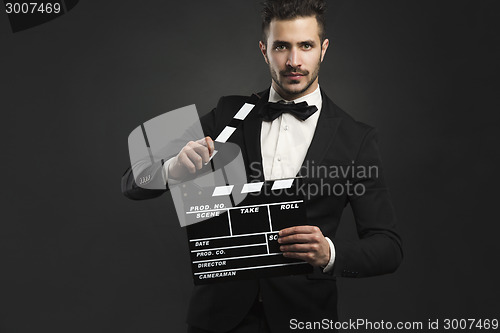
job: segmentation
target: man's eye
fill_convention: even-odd
[[[310,44],[305,44],[303,45],[304,49],[311,49],[312,47],[312,45]]]
[[[274,48],[278,51],[285,50],[286,48],[286,46],[284,45],[279,45]]]

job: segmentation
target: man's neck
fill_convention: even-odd
[[[311,94],[318,89],[319,85],[318,80],[316,80],[307,90],[299,94],[293,95],[287,94],[284,92],[282,90],[273,80],[272,83],[272,87],[279,96],[283,99],[287,101],[293,101],[300,98]]]
[[[319,91],[319,84],[317,84],[315,89],[311,91],[306,94],[297,95],[296,98],[294,95],[293,99],[288,99],[281,95],[279,91],[275,89],[274,85],[271,86],[270,97],[270,101],[272,101],[276,102],[282,100],[289,102],[293,101],[297,103],[308,99],[317,93],[319,94],[318,89]],[[299,101],[296,100],[301,100]]]

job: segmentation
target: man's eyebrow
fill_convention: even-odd
[[[273,46],[283,45],[287,46],[290,46],[291,44],[290,42],[279,40],[277,40],[273,42]]]
[[[309,44],[313,46],[316,45],[315,41],[313,40],[308,40],[298,43],[301,45]]]

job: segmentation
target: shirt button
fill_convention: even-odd
[[[285,125],[284,128],[285,131],[287,131],[289,127],[287,126],[289,125]]]
[[[277,157],[277,160],[280,161],[281,161],[281,157]]]

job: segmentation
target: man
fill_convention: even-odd
[[[305,175],[306,184],[338,189],[340,184],[347,191],[309,194],[306,202],[307,224],[281,230],[279,240],[284,256],[303,260],[315,267],[312,274],[222,283],[195,287],[188,313],[189,332],[287,332],[291,330],[291,320],[306,321],[337,320],[337,294],[335,281],[336,277],[363,277],[391,273],[398,267],[402,257],[400,238],[395,230],[395,218],[387,189],[382,175],[375,130],[354,120],[331,101],[319,87],[318,80],[319,69],[329,45],[329,40],[324,37],[325,0],[269,0],[263,5],[263,36],[259,46],[272,78],[271,88],[251,97],[233,96],[221,98],[216,108],[200,120],[207,140],[191,141],[175,156],[169,159],[162,167],[163,174],[169,182],[182,179],[202,168],[209,159],[214,146],[211,138],[219,133],[244,103],[255,102],[254,109],[230,140],[240,146],[247,169],[248,179],[270,180]],[[343,209],[349,203],[352,207],[359,237],[358,241],[344,241],[334,238]],[[329,168],[355,166],[376,167],[377,173],[372,175],[350,173],[332,177],[318,176],[306,169],[312,166]],[[122,180],[124,194],[133,199],[141,199],[157,196],[164,191],[154,192],[137,187],[129,168]],[[349,184],[362,187],[362,193],[347,190]],[[302,107],[279,105],[293,102]]]

